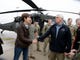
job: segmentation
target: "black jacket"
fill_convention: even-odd
[[[49,30],[43,35],[38,38],[39,41],[44,41],[44,37],[45,38],[50,35],[51,35],[51,39],[50,43],[49,48],[51,51],[56,52],[62,53],[67,52],[67,53],[70,52],[71,48],[71,33],[69,29],[66,25],[62,24],[62,26],[59,30],[57,38],[56,37],[56,25],[58,24],[53,24],[55,25],[51,26]]]
[[[75,40],[73,45],[73,49],[74,49],[78,50],[79,48],[80,43],[77,42],[80,42],[80,27],[79,27],[76,32],[76,35]]]

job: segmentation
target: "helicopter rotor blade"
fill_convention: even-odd
[[[34,8],[38,9],[37,5],[31,0],[21,0],[23,1],[29,5],[33,8]]]
[[[3,12],[0,12],[0,14],[11,13],[20,12],[33,11],[37,11],[42,14],[44,14],[40,11],[47,11],[42,9],[43,8],[38,8],[37,6],[33,1],[29,0],[22,0],[33,8],[33,9],[20,10],[16,10]]]
[[[10,13],[21,12],[25,12],[29,11],[27,12],[33,11],[37,11],[42,14],[43,14],[42,11],[48,11],[57,12],[68,13],[80,15],[80,13],[73,12],[65,11],[53,10],[48,10],[40,8],[36,9],[35,7],[34,9],[30,9],[20,10],[16,10],[3,12],[0,12],[0,14]]]
[[[0,14],[10,13],[21,12],[31,11],[31,9],[26,9],[28,10],[16,10],[12,11],[0,12]]]
[[[26,12],[29,11],[27,12],[34,11],[39,11],[40,12],[45,10],[41,9],[26,9],[24,10],[16,10],[3,12],[0,12],[0,14],[10,13],[21,12]]]
[[[68,13],[80,15],[80,13],[72,12],[68,11],[64,11],[56,10],[44,10],[47,11],[57,12]]]
[[[39,9],[42,9],[40,8],[31,0],[22,0],[33,8],[36,8],[39,13],[44,14],[40,11],[43,11]]]

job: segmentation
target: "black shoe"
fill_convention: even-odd
[[[41,52],[41,50],[37,49],[38,52]]]
[[[35,57],[33,56],[29,56],[29,58],[35,59]]]

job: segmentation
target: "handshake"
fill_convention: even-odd
[[[37,39],[33,39],[32,43],[37,44],[38,40]]]

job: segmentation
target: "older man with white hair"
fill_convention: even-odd
[[[64,24],[63,23],[63,16],[61,15],[56,15],[55,21],[56,23],[49,28],[46,33],[45,33],[41,36],[38,38],[36,39],[39,41],[44,41],[44,40],[47,36],[51,35],[51,39],[49,45],[50,43],[49,48],[50,51],[49,56],[49,60],[57,60],[55,59],[60,60],[64,60],[64,58],[66,54],[67,56],[68,55],[71,49],[71,34],[69,28]],[[65,53],[65,55],[63,54]],[[34,38],[34,40],[35,40],[35,39]]]

